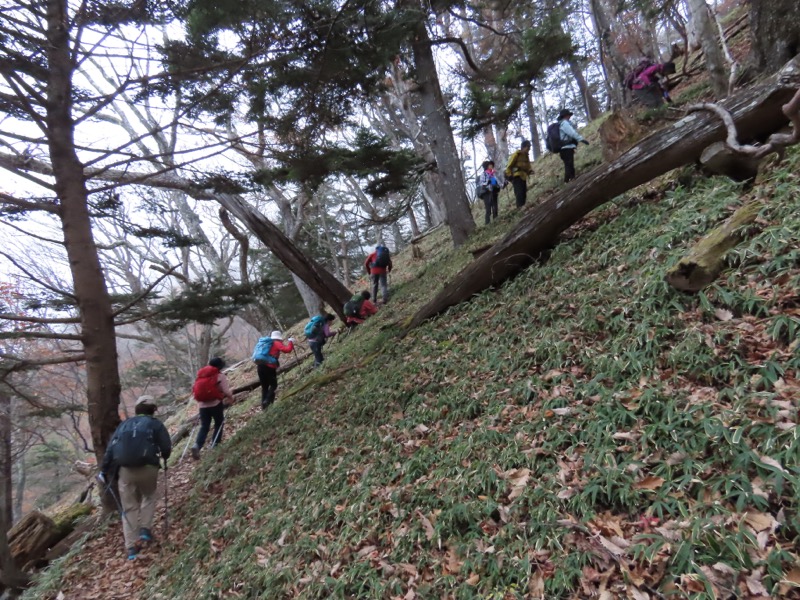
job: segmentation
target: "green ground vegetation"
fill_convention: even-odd
[[[398,325],[471,259],[467,248],[453,252],[444,233],[423,240],[424,261],[397,260],[393,301],[354,334],[329,346],[323,371],[304,370],[283,385],[283,399],[226,443],[224,453],[201,464],[193,494],[174,516],[190,530],[175,558],[153,569],[147,597],[346,598],[570,598],[602,589],[656,591],[664,597],[708,598],[749,585],[777,598],[790,587],[788,576],[797,566],[800,482],[797,406],[800,316],[800,153],[793,151],[787,163],[771,168],[749,192],[723,178],[680,177],[692,187],[678,186],[675,174],[613,201],[570,230],[545,263],[529,269],[499,289],[483,293],[402,337]],[[683,295],[664,284],[663,275],[704,234],[753,197],[764,202],[754,232],[729,257],[729,268],[713,286],[696,295]],[[503,219],[477,232],[472,247],[495,240],[516,217],[505,198]],[[560,165],[552,156],[544,166],[555,174]]]

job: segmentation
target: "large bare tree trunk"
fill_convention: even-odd
[[[602,0],[588,0],[589,9],[598,40],[598,47],[600,54],[600,59],[612,108],[620,108],[624,103],[625,99],[622,84],[626,69],[626,63],[617,45],[617,33],[614,28],[615,15],[611,14],[611,8]]]
[[[590,121],[594,120],[600,117],[602,112],[599,104],[589,88],[588,84],[584,76],[581,66],[574,57],[569,60],[569,66],[580,92],[581,96],[587,116]]]
[[[798,5],[796,0],[750,0],[750,25],[753,44],[752,48],[756,64],[760,70],[765,70],[769,73],[775,71],[800,52],[800,19],[797,13]]]
[[[461,165],[451,126],[447,107],[441,90],[429,36],[423,20],[415,25],[415,36],[412,42],[416,79],[423,109],[426,135],[436,160],[436,170],[441,176],[443,197],[447,220],[454,246],[459,248],[476,228],[467,197]]]
[[[121,388],[117,362],[117,351],[112,306],[92,234],[87,191],[82,165],[78,159],[75,149],[72,109],[72,76],[75,67],[70,49],[69,30],[65,25],[69,20],[66,0],[50,0],[47,4],[48,73],[46,121],[50,156],[54,175],[56,195],[59,201],[62,230],[80,316],[82,343],[86,358],[88,413],[94,451],[99,463],[102,459],[108,441],[119,423],[118,408]]]
[[[515,228],[445,285],[443,290],[415,314],[409,324],[410,328],[490,287],[498,285],[533,263],[541,253],[557,241],[559,234],[575,223],[592,210],[631,189],[684,164],[694,162],[708,145],[726,137],[726,129],[718,117],[693,113],[674,124],[651,135],[610,164],[603,165],[582,176],[523,217]],[[724,104],[735,120],[741,139],[751,139],[775,132],[788,122],[781,107],[792,98],[800,81],[800,57],[796,57],[781,71],[780,76],[761,86],[744,91],[728,99]]]
[[[254,209],[237,196],[226,194],[219,194],[214,197],[222,206],[235,216],[260,240],[269,247],[273,253],[290,271],[304,282],[317,294],[344,320],[343,305],[351,296],[350,291],[334,276],[321,265],[306,255],[285,235],[263,215]]]
[[[542,156],[541,142],[539,134],[538,121],[532,95],[531,93],[525,98],[526,111],[528,116],[530,137],[532,148],[533,159],[536,160]],[[499,164],[500,170],[508,163],[505,161]]]
[[[4,389],[0,388],[0,440],[0,466],[3,470],[0,474],[0,498],[2,498],[2,510],[0,510],[0,595],[5,587],[16,589],[20,588],[27,584],[27,578],[17,566],[11,554],[7,534],[12,525],[11,482],[11,397]]]
[[[687,0],[687,4],[694,29],[699,37],[699,41],[703,50],[707,70],[716,99],[723,98],[728,94],[728,81],[725,57],[722,50],[718,32],[705,0]]]

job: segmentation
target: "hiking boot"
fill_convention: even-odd
[[[191,449],[191,454],[192,458],[196,461],[200,459],[200,450],[197,446],[193,446]]]
[[[127,559],[130,560],[135,560],[138,554],[139,550],[136,546],[132,546],[127,549]]]
[[[146,528],[141,528],[140,531],[139,535],[139,539],[144,542],[149,542],[153,541],[153,536],[150,530]]]

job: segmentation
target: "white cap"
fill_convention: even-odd
[[[135,405],[137,406],[141,404],[148,404],[155,405],[155,401],[152,395],[142,395],[136,400]]]
[[[282,334],[279,330],[274,330],[270,335],[271,339],[276,340],[282,340]]]

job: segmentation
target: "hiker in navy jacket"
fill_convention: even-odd
[[[589,144],[589,142],[576,131],[570,122],[570,119],[573,113],[567,109],[562,109],[559,114],[558,119],[562,145],[559,151],[560,157],[564,164],[565,170],[564,181],[567,183],[575,178],[574,155],[578,143]]]
[[[378,284],[380,283],[383,303],[386,304],[389,299],[389,292],[387,280],[387,274],[392,271],[392,262],[390,256],[385,266],[379,266],[375,264],[381,249],[385,250],[388,257],[388,250],[380,242],[376,247],[375,251],[368,256],[364,264],[366,271],[370,275],[372,284],[372,297],[377,304]]]
[[[120,424],[110,440],[100,468],[99,480],[107,484],[114,477],[114,471],[118,469],[119,490],[125,546],[130,560],[135,559],[139,551],[139,542],[149,542],[154,539],[151,530],[155,512],[157,483],[161,458],[166,462],[171,453],[172,445],[170,437],[163,423],[154,417],[156,406],[152,396],[144,395],[137,399],[135,406],[135,416],[127,419]]]

